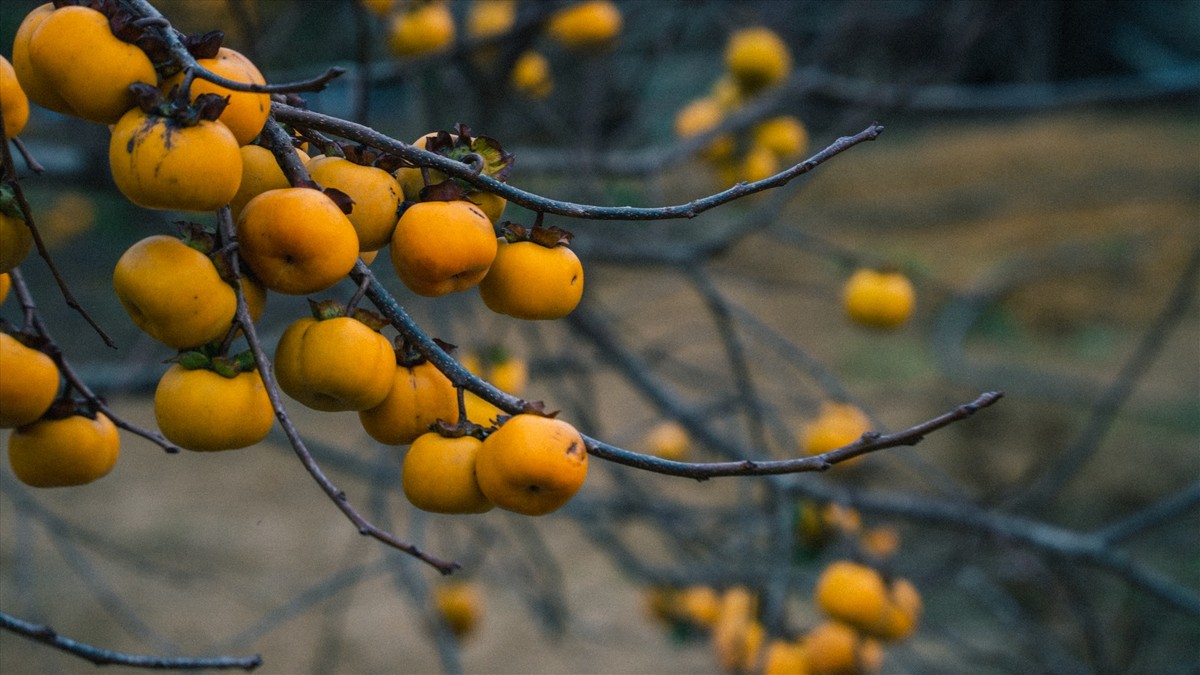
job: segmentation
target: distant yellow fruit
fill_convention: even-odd
[[[718,101],[711,97],[702,97],[691,101],[678,111],[674,121],[674,130],[677,138],[688,138],[708,132],[717,127],[724,117],[724,110]],[[722,134],[713,140],[703,151],[703,155],[708,159],[716,161],[732,156],[735,145],[733,138],[727,134]]]
[[[664,420],[651,428],[647,433],[643,441],[646,451],[661,458],[676,461],[682,460],[686,455],[690,445],[690,438],[685,428],[678,422],[671,420]]]
[[[778,157],[768,148],[756,145],[750,148],[742,162],[741,171],[741,180],[748,182],[754,182],[766,179],[778,173],[780,167]]]
[[[753,132],[753,141],[755,146],[769,149],[778,159],[788,159],[795,158],[807,151],[808,141],[807,131],[802,122],[794,116],[785,115],[769,118],[755,126]]]
[[[534,99],[545,99],[553,89],[553,80],[550,73],[550,65],[546,57],[538,52],[530,50],[523,53],[514,64],[510,77],[511,85],[518,91]]]
[[[747,28],[737,31],[729,38],[725,54],[726,67],[744,93],[752,94],[779,83],[789,75],[792,65],[790,50],[778,34],[768,28],[759,26]]]
[[[450,46],[455,36],[455,24],[448,4],[444,2],[431,2],[426,4],[418,5],[407,11],[395,16],[392,21],[388,38],[388,44],[393,54],[403,57],[413,57],[439,52]]]
[[[435,605],[439,614],[454,634],[462,638],[472,633],[482,619],[483,611],[483,597],[477,585],[467,581],[454,581],[444,583],[434,587],[433,592]]]
[[[472,0],[468,6],[467,13],[467,34],[474,38],[483,38],[495,36],[506,32],[513,26],[516,16],[516,0]]]
[[[845,446],[857,440],[866,432],[870,430],[870,420],[861,410],[852,404],[828,401],[822,404],[817,418],[805,427],[802,442],[803,450],[810,455],[818,455]]]
[[[570,50],[587,51],[606,46],[622,31],[623,19],[620,11],[614,3],[609,0],[587,0],[566,7],[556,12],[551,18],[547,27],[547,32],[550,37]]]
[[[910,280],[900,272],[869,269],[856,270],[846,283],[843,292],[843,306],[848,316],[858,324],[872,328],[887,329],[899,328],[906,323],[913,311],[915,303],[915,291]]]
[[[807,651],[801,642],[792,642],[780,639],[774,639],[768,645],[763,656],[763,675],[807,675],[811,672],[809,668]]]

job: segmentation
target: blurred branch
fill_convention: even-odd
[[[1183,514],[1200,503],[1200,480],[1171,495],[1163,498],[1144,509],[1095,531],[1094,535],[1111,545],[1116,544],[1133,537],[1147,530],[1165,523]]]
[[[1143,336],[1134,351],[1122,366],[1110,385],[1092,407],[1081,433],[1074,443],[1063,451],[1047,469],[1022,492],[1011,497],[1005,504],[1006,508],[1037,509],[1060,494],[1064,486],[1073,479],[1094,453],[1116,420],[1118,411],[1128,399],[1156,356],[1161,352],[1167,337],[1179,323],[1195,295],[1200,274],[1200,247],[1193,250],[1166,305]]]
[[[262,664],[261,656],[241,657],[177,657],[143,656],[108,650],[77,641],[60,634],[48,625],[30,623],[0,611],[0,628],[42,643],[79,657],[99,666],[108,665],[119,665],[138,668],[169,670],[231,669],[253,670]]]

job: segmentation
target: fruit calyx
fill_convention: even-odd
[[[182,352],[170,361],[178,364],[186,370],[209,370],[227,378],[233,378],[241,373],[254,371],[257,367],[252,351],[248,349],[232,356],[221,353],[225,346],[221,341],[215,341],[199,348]]]
[[[568,247],[574,236],[572,232],[556,226],[544,226],[536,224],[528,228],[516,223],[505,221],[502,225],[501,234],[509,244],[525,241],[532,242],[547,248],[554,248],[558,246]]]
[[[191,79],[185,77],[182,85],[175,86],[165,95],[155,86],[139,82],[130,85],[130,89],[134,96],[138,107],[147,115],[167,118],[168,122],[178,127],[192,127],[203,121],[216,121],[229,103],[229,97],[211,93],[200,94],[193,102],[188,95]]]

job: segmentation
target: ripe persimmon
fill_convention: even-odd
[[[198,77],[191,82],[189,94],[193,100],[201,94],[210,93],[228,97],[228,103],[218,118],[232,133],[239,145],[247,145],[259,135],[270,113],[270,99],[268,94],[232,90]],[[262,85],[266,84],[265,79],[255,64],[247,57],[232,49],[220,47],[216,57],[198,59],[196,63],[215,74],[237,82]],[[184,73],[179,73],[163,83],[162,88],[168,92],[183,81]]]
[[[496,506],[525,515],[545,515],[563,506],[583,485],[587,472],[587,451],[582,437],[574,427],[565,421],[534,414],[518,414],[504,421],[497,430],[487,436],[476,458],[476,474],[481,490]]]
[[[430,430],[430,425],[440,419],[452,424],[458,422],[459,410],[457,400],[457,391],[449,379],[430,362],[424,361],[412,365],[394,364],[392,384],[385,398],[375,406],[359,412],[360,421],[365,431],[374,439],[384,444],[399,445],[411,443]]]
[[[401,187],[392,174],[380,168],[357,164],[345,158],[329,156],[320,156],[311,159],[306,166],[312,179],[324,187],[340,190],[354,200],[354,206],[348,216],[358,235],[360,251],[373,251],[388,245],[398,220],[397,209],[402,198]]]
[[[321,191],[302,187],[267,190],[248,201],[236,221],[241,257],[267,289],[290,295],[303,295],[319,292],[332,286],[347,275],[356,263],[360,249],[356,232],[351,222],[332,200]]]
[[[843,303],[846,314],[857,323],[871,328],[894,329],[904,325],[911,315],[915,304],[915,291],[910,280],[898,271],[864,269],[855,270],[843,288]]]
[[[435,297],[468,289],[478,284],[487,273],[495,258],[498,245],[492,223],[480,209],[470,202],[459,200],[420,202],[412,205],[402,215],[393,233],[389,252],[397,275],[408,288],[420,296]]]
[[[568,245],[571,235],[560,229],[534,227],[529,233],[517,226],[510,226],[498,241],[497,251],[490,268],[479,284],[480,294],[486,306],[493,311],[524,320],[550,320],[564,317],[574,310],[581,299],[584,285],[584,275],[581,262]]]
[[[379,405],[388,395],[393,383],[395,353],[389,340],[376,330],[356,318],[343,316],[328,318],[304,317],[293,322],[284,332],[277,343],[274,360],[275,372],[280,389],[307,407],[322,411],[365,410]]]
[[[52,358],[43,352],[26,345],[10,334],[0,332],[0,428],[13,428],[34,422],[47,412],[57,395],[60,385],[60,371]]]
[[[18,80],[12,64],[4,57],[0,55],[0,108],[3,114],[3,129],[5,138],[13,138],[19,135],[24,129],[29,117],[29,101]]]
[[[76,414],[60,419],[45,418],[13,430],[8,441],[9,462],[14,474],[22,482],[33,487],[58,487],[77,486],[92,482],[108,474],[115,465],[119,455],[120,440],[117,428],[109,418],[102,413],[96,413],[94,418],[83,414]]]
[[[274,411],[261,377],[256,369],[226,374],[204,367],[192,368],[176,363],[169,368],[159,380],[154,396],[154,414],[159,429],[168,440],[182,448],[194,451],[218,451],[242,448],[256,444],[266,437],[274,423]]]
[[[402,467],[402,488],[411,505],[425,511],[452,514],[467,514],[482,513],[492,509],[493,505],[480,489],[475,472],[477,454],[483,442],[474,436],[448,437],[432,431],[421,435],[413,441],[405,455]]]

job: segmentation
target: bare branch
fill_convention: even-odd
[[[121,665],[130,667],[163,670],[238,669],[252,671],[262,664],[261,656],[239,657],[177,657],[145,656],[107,650],[74,640],[60,634],[48,625],[31,623],[0,611],[0,628],[50,646],[79,657],[99,666],[108,665]]]

